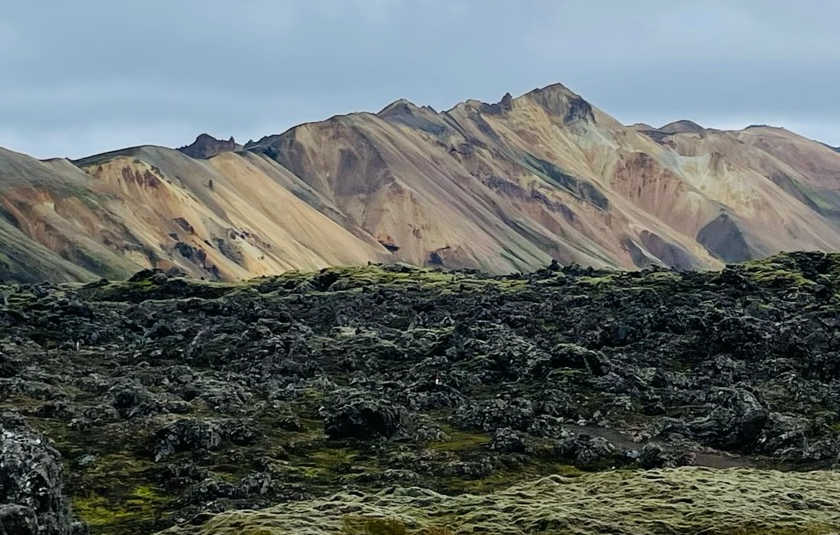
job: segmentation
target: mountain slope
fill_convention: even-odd
[[[602,267],[642,267],[654,264],[686,269],[707,268],[787,250],[840,250],[840,153],[780,128],[758,126],[735,132],[706,129],[690,121],[678,121],[657,129],[643,124],[626,127],[559,83],[514,98],[507,94],[494,105],[470,100],[441,112],[400,99],[377,113],[356,113],[305,124],[242,146],[203,135],[179,150],[147,146],[121,150],[78,160],[41,162],[9,151],[0,152],[0,205],[6,226],[18,232],[16,245],[0,249],[26,266],[23,250],[55,268],[38,273],[39,279],[70,280],[123,276],[140,268],[156,267],[214,279],[236,279],[297,268],[315,269],[329,265],[401,260],[415,264],[472,267],[498,273],[532,270],[553,260]],[[17,267],[3,277],[21,278]]]
[[[70,274],[63,270],[45,278],[61,280],[84,280],[100,276],[123,278],[143,267],[173,269],[197,277],[235,279],[303,267],[313,269],[329,265],[361,263],[380,256],[379,245],[359,239],[298,198],[282,183],[284,170],[256,155],[225,153],[210,160],[195,160],[175,150],[158,147],[137,147],[59,165],[39,162],[14,153],[3,153],[4,172],[1,206],[8,223],[22,232],[32,242],[42,244],[59,256],[87,270]],[[26,179],[33,174],[39,181]]]

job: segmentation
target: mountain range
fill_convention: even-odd
[[[791,250],[840,251],[840,151],[778,127],[759,125],[736,131],[709,129],[687,120],[656,128],[645,124],[624,125],[559,83],[515,97],[507,94],[494,104],[469,99],[443,112],[399,99],[377,113],[353,113],[303,125],[243,145],[201,134],[193,144],[176,149],[157,146],[132,147],[83,158],[41,160],[0,148],[0,278],[21,281],[86,281],[101,278],[124,278],[143,268],[156,268],[197,278],[235,280],[294,269],[313,270],[328,266],[402,261],[409,264],[478,269],[493,273],[528,272],[554,261],[604,268],[641,268],[656,265],[684,270],[705,269]]]

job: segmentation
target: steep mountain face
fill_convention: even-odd
[[[315,269],[330,265],[402,260],[413,264],[476,268],[497,273],[531,270],[555,260],[598,267],[629,268],[662,265],[683,269],[708,268],[786,250],[840,250],[840,154],[831,148],[779,128],[754,126],[741,131],[710,130],[686,120],[656,128],[642,124],[624,126],[559,83],[515,98],[508,94],[493,104],[469,100],[443,112],[398,100],[377,113],[358,113],[307,124],[241,146],[204,135],[180,150],[147,146],[121,150],[75,161],[57,160],[42,162],[8,151],[0,151],[0,256],[0,277],[75,280],[123,276],[141,268],[155,267],[213,279],[237,279],[295,268]]]

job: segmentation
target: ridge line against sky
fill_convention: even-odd
[[[496,103],[506,91],[516,95],[559,81],[625,124],[643,122],[656,126],[687,118],[707,127],[737,130],[753,123],[780,126],[832,146],[840,145],[840,104],[835,97],[840,81],[840,49],[837,45],[835,21],[840,19],[840,2],[706,1],[700,5],[649,0],[632,3],[534,0],[524,10],[514,3],[497,1],[359,0],[310,2],[257,0],[243,3],[152,0],[141,5],[117,5],[100,0],[72,3],[5,6],[0,26],[0,70],[0,146],[42,158],[64,156],[76,158],[142,143],[181,147],[202,132],[243,142],[283,131],[295,125],[355,111],[377,111],[399,97],[442,110],[469,98]]]

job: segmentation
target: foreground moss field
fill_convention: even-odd
[[[699,533],[719,535],[740,535],[831,534],[840,526],[840,512],[836,508],[840,495],[840,474],[826,472],[790,473],[762,470],[732,469],[720,470],[693,467],[665,470],[633,471],[626,470],[551,476],[486,494],[444,495],[420,488],[389,489],[375,493],[342,492],[324,499],[292,503],[259,511],[238,511],[220,514],[198,530],[175,528],[165,533],[190,533],[232,535],[243,533],[318,535],[336,533],[414,533],[431,534],[454,533],[521,534],[670,533]]]
[[[825,535],[840,532],[840,269],[840,255],[795,252],[702,274],[658,269],[618,272],[556,266],[532,274],[504,276],[380,265],[297,272],[233,283],[184,280],[149,270],[126,281],[101,281],[84,285],[6,285],[0,305],[0,412],[20,415],[60,451],[73,513],[96,534],[345,534],[588,534]]]

